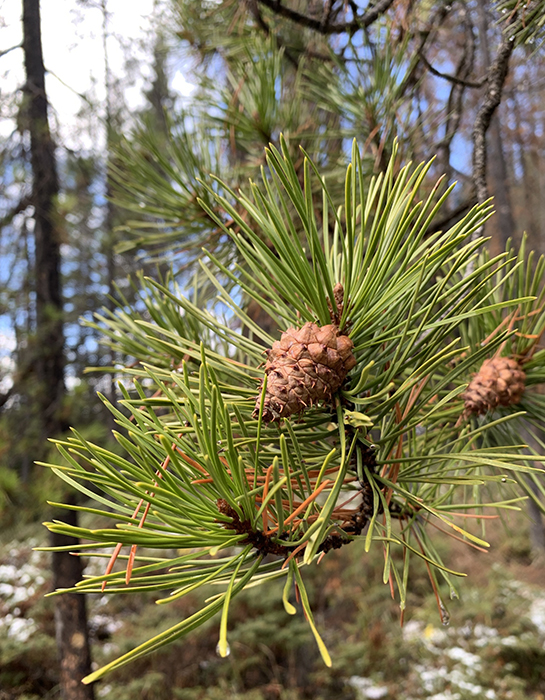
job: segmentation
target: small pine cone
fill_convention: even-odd
[[[467,418],[471,413],[482,414],[499,406],[506,406],[520,402],[525,387],[526,376],[519,363],[516,359],[508,357],[499,357],[485,360],[478,373],[475,374],[463,396],[465,403],[464,414]]]
[[[334,286],[333,291],[334,296],[335,308],[333,306],[330,300],[327,301],[331,319],[332,323],[338,324],[341,318],[343,312],[344,304],[344,289],[342,284],[339,283]]]
[[[268,356],[265,368],[267,379],[267,387],[264,401],[263,420],[269,422],[300,413],[306,408],[322,400],[329,401],[343,383],[348,372],[357,364],[352,352],[353,343],[347,336],[341,335],[338,326],[333,324],[320,327],[309,321],[300,329],[290,328],[282,334],[280,340],[273,343],[272,349],[266,351]],[[259,416],[260,398],[258,396],[254,413],[254,418]]]

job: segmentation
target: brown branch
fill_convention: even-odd
[[[432,64],[427,59],[422,51],[419,51],[419,56],[422,62],[430,73],[440,78],[459,86],[471,88],[480,88],[488,81],[488,76],[484,76],[477,81],[470,81],[460,78],[455,75],[451,75],[443,73],[434,68]]]
[[[362,14],[347,22],[329,23],[329,17],[324,16],[320,21],[308,15],[303,14],[283,5],[280,0],[257,0],[274,13],[290,20],[295,23],[313,30],[323,35],[338,34],[347,32],[352,33],[362,28],[368,27],[390,8],[395,0],[380,0],[371,8],[366,11]],[[331,15],[331,9],[328,14]],[[327,22],[323,23],[326,18]]]
[[[241,545],[250,544],[263,555],[271,554],[286,558],[294,552],[293,548],[283,544],[271,535],[259,530],[254,530],[250,520],[241,521],[240,517],[225,499],[218,499],[217,504],[219,512],[231,518],[231,523],[225,523],[225,527],[233,530],[238,534],[243,534],[244,538],[239,541]],[[371,484],[362,482],[362,502],[359,509],[352,514],[345,525],[339,527],[339,532],[330,533],[319,546],[317,552],[327,552],[333,549],[337,549],[352,542],[353,538],[361,534],[373,513],[373,494]]]
[[[476,117],[473,130],[473,179],[478,203],[484,203],[489,198],[486,176],[487,153],[486,144],[486,135],[493,116],[501,101],[503,88],[508,72],[510,58],[515,44],[513,37],[521,20],[514,20],[509,26],[509,31],[505,32],[495,58],[488,72],[485,95]]]
[[[0,58],[4,56],[14,50],[20,48],[22,48],[22,44],[19,44],[15,45],[3,50],[0,50]]]
[[[250,544],[264,556],[271,554],[287,558],[293,555],[298,551],[282,543],[282,535],[279,540],[273,535],[260,530],[254,530],[249,519],[242,521],[233,507],[225,499],[219,498],[217,502],[218,511],[232,520],[228,523],[224,523],[224,527],[244,536],[238,543],[242,545]],[[364,477],[360,484],[361,503],[358,509],[345,519],[342,525],[338,525],[339,531],[329,533],[318,548],[317,553],[326,553],[332,549],[338,549],[347,544],[351,543],[355,537],[360,535],[370,520],[374,512],[374,500],[373,489],[368,479]],[[373,445],[362,449],[363,464],[371,473],[375,472],[377,464]],[[401,512],[397,504],[392,504],[390,511],[396,517],[402,517]],[[381,504],[378,512],[382,512]]]
[[[448,212],[441,218],[434,221],[434,225],[429,229],[428,234],[429,235],[445,229],[451,222],[457,220],[468,212],[471,208],[477,204],[477,201],[475,197],[471,197],[463,202],[454,209]]]
[[[0,230],[11,223],[17,214],[21,213],[23,211],[32,204],[31,198],[27,195],[24,195],[0,220]]]

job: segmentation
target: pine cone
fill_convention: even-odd
[[[263,412],[263,421],[269,422],[300,413],[306,408],[320,401],[329,401],[345,380],[347,373],[357,364],[352,352],[353,344],[349,337],[341,334],[338,325],[331,324],[320,327],[309,321],[300,329],[290,328],[282,334],[280,340],[273,343],[272,349],[266,351],[268,356],[264,371],[268,377]],[[260,398],[258,396],[254,413],[254,418],[259,416]]]
[[[525,388],[525,382],[526,376],[519,363],[516,359],[508,357],[497,357],[484,361],[478,373],[475,374],[463,396],[465,403],[464,416],[468,417],[471,413],[483,414],[499,405],[504,406],[515,404],[520,401]]]

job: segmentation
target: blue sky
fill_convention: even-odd
[[[41,0],[42,36],[45,66],[47,70],[46,87],[51,106],[51,121],[59,139],[67,147],[76,150],[103,151],[105,143],[105,134],[98,121],[98,128],[93,132],[81,130],[77,116],[84,103],[80,95],[87,94],[99,104],[105,101],[105,70],[103,46],[102,13],[98,7],[83,7],[75,0]],[[137,110],[143,103],[142,90],[151,76],[151,45],[149,39],[153,34],[152,29],[159,20],[165,21],[165,3],[161,0],[110,0],[107,4],[109,15],[109,38],[107,46],[112,76],[125,76],[127,58],[135,57],[137,70],[133,72],[130,83],[123,91],[130,111]],[[0,53],[22,42],[22,0],[0,0]],[[23,51],[20,47],[0,57],[0,101],[6,104],[24,83]],[[10,356],[16,344],[9,316],[0,316],[0,392],[9,386]],[[189,97],[193,89],[190,79],[191,68],[180,54],[173,53],[171,88],[182,99]],[[0,110],[0,138],[9,136],[15,130],[15,122]],[[6,267],[0,271],[0,283],[5,280]],[[0,198],[0,215],[3,202]]]
[[[98,147],[98,143],[78,143],[82,138],[75,128],[76,116],[82,105],[82,100],[78,93],[91,93],[101,102],[105,98],[102,34],[102,12],[96,7],[82,8],[76,0],[41,0],[42,34],[44,62],[49,73],[46,79],[46,89],[63,142],[70,146]],[[137,60],[138,69],[133,78],[133,85],[125,89],[125,97],[131,110],[142,104],[141,88],[151,76],[151,62],[150,45],[147,39],[154,25],[165,20],[165,3],[160,0],[108,0],[110,38],[107,45],[111,70],[114,76],[126,74],[125,64],[130,52]],[[0,0],[0,52],[21,42],[22,38],[21,20],[22,2],[15,0]],[[0,95],[11,95],[22,85],[24,78],[22,49],[16,49],[0,58]],[[187,74],[191,69],[185,62],[177,61],[172,76],[172,88],[183,97],[191,94],[192,86]],[[0,120],[0,135],[9,134],[14,126],[7,120]]]

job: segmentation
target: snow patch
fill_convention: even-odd
[[[375,685],[374,681],[369,678],[357,676],[352,676],[347,682],[359,693],[361,698],[365,700],[369,699],[372,700],[376,700],[388,696],[388,688],[384,686]]]

